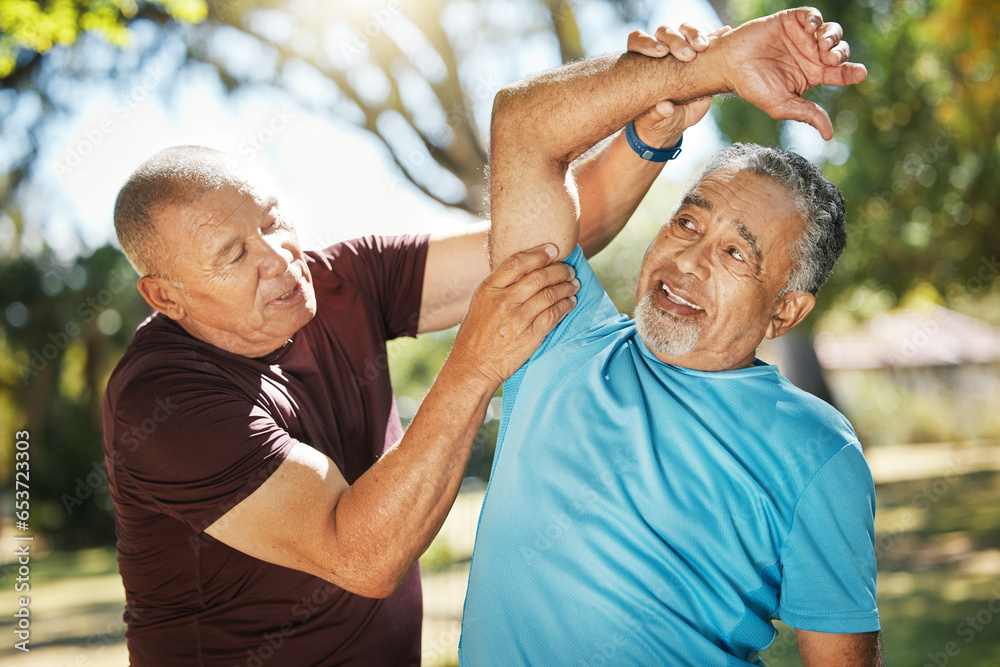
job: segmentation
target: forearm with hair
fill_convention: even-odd
[[[497,385],[483,382],[477,374],[457,367],[453,359],[448,359],[402,439],[340,496],[331,520],[332,532],[340,540],[350,540],[335,549],[346,561],[340,564],[340,577],[350,572],[360,581],[375,581],[371,589],[360,588],[364,594],[382,597],[391,593],[440,529],[458,492],[474,439],[484,418],[488,403]]]
[[[679,103],[727,91],[721,56],[708,51],[691,63],[682,63],[671,57],[654,59],[632,53],[606,56],[568,65],[512,84],[499,92],[494,103],[491,137],[491,259],[494,266],[514,252],[548,241],[556,243],[563,258],[569,254],[579,238],[579,225],[571,179],[567,181],[567,170],[574,159],[659,101],[666,99]]]

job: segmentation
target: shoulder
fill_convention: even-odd
[[[224,357],[233,355],[194,338],[168,318],[158,313],[151,316],[138,327],[132,340],[110,376],[106,391],[106,399],[113,412],[121,405],[141,402],[144,397],[160,395],[164,392],[176,393],[186,386],[206,390],[213,387],[220,389],[233,386],[226,379]]]
[[[377,236],[371,235],[338,242],[324,249],[305,252],[311,271],[323,273],[337,274],[352,273],[363,267],[369,267],[374,263],[389,260],[391,255],[414,253],[425,253],[431,237],[426,234],[415,235]]]
[[[797,387],[782,375],[775,373],[775,406],[778,419],[784,424],[804,435],[810,435],[801,444],[824,460],[836,454],[840,449],[849,444],[857,445],[859,450],[858,438],[849,420],[831,404]]]

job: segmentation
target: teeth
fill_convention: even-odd
[[[664,283],[663,289],[666,293],[669,299],[674,302],[680,305],[684,305],[692,308],[696,310],[703,310],[703,308],[699,306],[689,302],[685,300],[681,297],[671,292]]]

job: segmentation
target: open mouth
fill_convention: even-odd
[[[662,287],[667,299],[676,304],[682,306],[689,308],[695,311],[703,311],[704,309],[700,306],[691,302],[690,302],[679,295],[671,291],[668,286],[664,283]]]
[[[300,278],[296,283],[291,290],[274,299],[272,302],[285,303],[303,294],[304,289],[302,284],[304,279]]]

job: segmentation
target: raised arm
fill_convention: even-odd
[[[814,125],[826,139],[832,137],[832,127],[826,112],[799,96],[814,85],[846,85],[864,80],[864,67],[846,62],[850,52],[837,23],[824,24],[817,9],[790,10],[751,22],[717,38],[710,48],[689,64],[673,58],[654,59],[631,53],[607,56],[568,65],[521,81],[501,90],[495,99],[491,132],[491,261],[496,264],[514,252],[547,240],[559,246],[559,257],[566,257],[580,238],[578,199],[569,164],[588,148],[663,99],[683,104],[713,94],[735,92],[777,118],[802,120]]]
[[[665,164],[642,160],[628,145],[623,134],[619,134],[597,150],[574,163],[573,168],[578,185],[580,204],[580,244],[588,259],[600,251],[620,232]],[[457,232],[445,233],[432,237],[427,257],[418,331],[422,333],[449,328],[461,321],[468,309],[470,299],[476,287],[489,273],[490,263],[486,246],[490,223],[480,223]],[[677,106],[668,101],[661,101],[636,120],[636,133],[645,144],[658,148],[675,147],[685,129],[699,121],[707,111],[711,99],[706,98],[693,105]],[[629,37],[628,50],[660,58],[672,53],[688,61],[707,48],[710,39],[727,32],[728,27],[707,34],[685,23],[679,28],[661,27],[655,38],[635,30]]]

